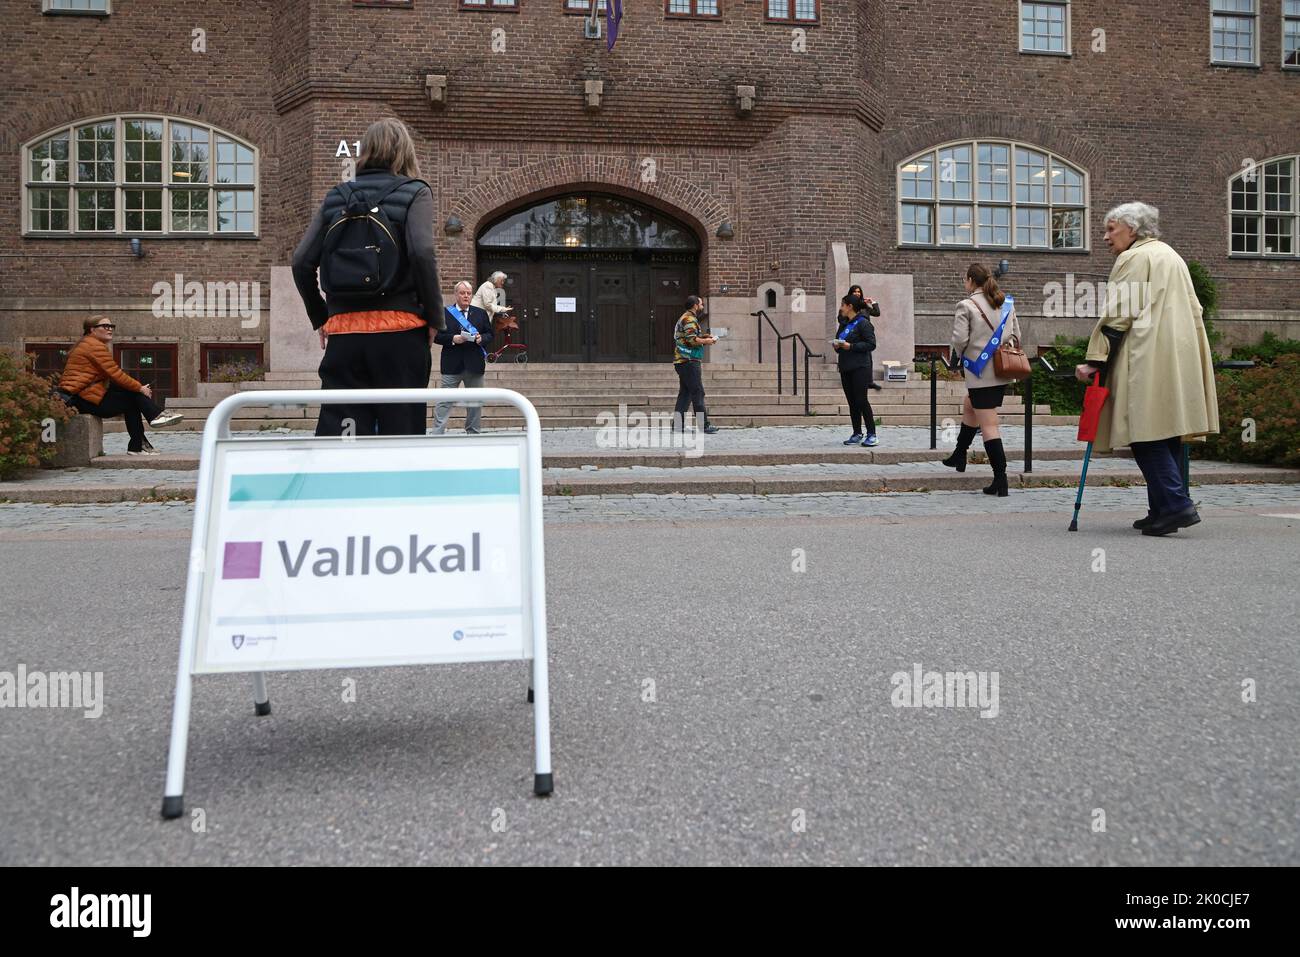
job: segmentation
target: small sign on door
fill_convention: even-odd
[[[555,312],[560,313],[576,313],[576,297],[557,297],[555,300]]]

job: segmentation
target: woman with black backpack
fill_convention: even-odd
[[[872,447],[878,445],[874,414],[867,394],[873,368],[872,355],[876,345],[875,331],[871,323],[867,304],[859,296],[847,295],[842,301],[836,335],[831,344],[837,353],[837,363],[853,426],[853,435],[842,444]]]
[[[362,138],[356,181],[332,187],[293,256],[293,277],[325,354],[319,369],[323,389],[427,388],[431,369],[430,345],[435,332],[443,327],[443,309],[433,242],[434,203],[430,186],[421,179],[414,143],[406,126],[394,118],[373,122]],[[322,406],[315,435],[425,434],[426,405],[328,405]]]

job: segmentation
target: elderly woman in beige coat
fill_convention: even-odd
[[[1006,386],[1015,380],[998,378],[990,356],[976,375],[966,362],[965,377],[968,394],[963,404],[962,423],[954,453],[942,463],[964,473],[967,461],[967,451],[977,431],[981,434],[985,450],[994,473],[994,482],[983,490],[986,495],[1008,496],[1007,462],[1000,434],[998,411],[1003,401]],[[969,266],[965,278],[967,297],[959,303],[956,311],[951,346],[954,353],[962,359],[976,361],[985,353],[999,325],[1005,303],[1007,316],[1002,342],[1014,338],[1019,342],[1020,330],[1012,301],[1001,291],[995,279],[984,265],[976,263]]]
[[[1109,279],[1103,311],[1088,343],[1087,362],[1076,367],[1076,377],[1087,382],[1101,366],[1108,366],[1107,385],[1112,392],[1101,413],[1095,448],[1102,451],[1129,444],[1146,481],[1150,513],[1133,524],[1146,535],[1161,536],[1198,523],[1201,518],[1182,485],[1181,446],[1184,440],[1220,431],[1213,361],[1199,303],[1186,263],[1171,247],[1158,239],[1158,209],[1135,201],[1117,207],[1105,217],[1105,240],[1117,257]],[[1102,328],[1124,333],[1113,353]]]

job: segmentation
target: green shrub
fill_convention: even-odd
[[[232,383],[261,380],[264,375],[265,369],[257,363],[244,361],[235,361],[213,365],[208,372],[208,382],[215,383]]]
[[[1188,260],[1187,264],[1197,298],[1203,308],[1203,319],[1209,343],[1212,351],[1216,349],[1223,335],[1214,326],[1213,320],[1218,314],[1219,291],[1217,283],[1210,274],[1207,268],[1196,260]]]
[[[0,349],[0,480],[8,479],[23,468],[34,468],[52,459],[56,451],[54,442],[41,441],[52,419],[55,428],[76,413],[51,394],[52,383],[31,373],[8,352]]]
[[[1300,466],[1300,354],[1277,354],[1270,364],[1246,370],[1220,372],[1217,379],[1221,434],[1210,437],[1206,444],[1196,443],[1191,447],[1198,457],[1261,464]],[[1248,428],[1253,423],[1255,441],[1242,441],[1249,437]]]
[[[1277,357],[1283,355],[1300,355],[1300,340],[1278,338],[1272,331],[1264,334],[1260,341],[1253,345],[1235,347],[1232,351],[1230,358],[1234,360],[1252,360],[1261,364],[1273,364]]]
[[[1085,361],[1088,340],[1084,338],[1070,338],[1059,334],[1050,350],[1043,353],[1060,374],[1069,373],[1071,378],[1059,378],[1048,372],[1036,360],[1033,365],[1034,404],[1049,404],[1053,415],[1079,415],[1082,410],[1083,395],[1086,386],[1073,377],[1074,368]],[[1018,389],[1023,395],[1023,384]]]

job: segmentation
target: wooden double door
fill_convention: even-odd
[[[480,283],[497,270],[507,273],[506,302],[514,308],[530,361],[573,362],[647,362],[671,360],[673,353],[672,329],[684,310],[686,297],[696,292],[698,259],[677,254],[597,253],[541,253],[501,254],[495,251],[490,254],[481,253],[478,266]]]

